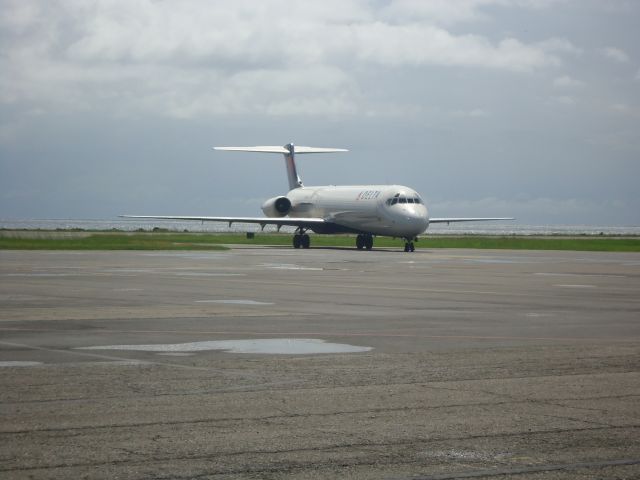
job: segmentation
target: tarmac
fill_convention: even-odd
[[[403,253],[400,248],[378,250],[233,247],[230,251],[180,252],[0,251],[0,478],[227,478],[556,479],[640,478],[640,254],[542,251],[429,250]]]

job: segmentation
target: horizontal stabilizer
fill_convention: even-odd
[[[287,172],[288,181],[290,190],[303,187],[303,183],[298,175],[294,157],[296,154],[319,153],[348,152],[346,149],[316,147],[296,146],[292,143],[282,146],[260,146],[238,147],[213,147],[215,150],[224,151],[257,152],[262,153],[276,153],[284,155]]]
[[[254,152],[271,153],[288,154],[289,152],[285,147],[279,146],[255,146],[253,147],[214,147],[213,146],[214,150],[225,151],[233,151]]]
[[[295,154],[318,153],[323,153],[344,152],[348,152],[348,149],[333,148],[311,147],[299,146],[295,146]]]
[[[273,153],[283,154],[287,155],[291,153],[286,147],[280,146],[256,146],[252,147],[212,147],[216,150],[223,151],[237,151],[250,152]],[[311,147],[299,146],[294,146],[294,154],[319,153],[347,152],[348,150],[345,149],[333,148]]]

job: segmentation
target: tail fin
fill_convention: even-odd
[[[258,152],[265,153],[279,153],[284,155],[286,166],[289,185],[290,190],[297,188],[302,187],[303,183],[297,173],[295,162],[295,154],[320,153],[347,152],[347,149],[308,147],[300,146],[296,147],[292,142],[284,146],[266,146],[244,147],[214,147],[215,150],[230,151]]]

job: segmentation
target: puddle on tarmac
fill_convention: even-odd
[[[243,299],[225,299],[221,300],[197,300],[196,303],[215,303],[224,304],[245,305],[273,305],[273,302],[265,302]]]
[[[85,350],[124,350],[158,352],[191,352],[215,350],[221,350],[231,353],[272,354],[298,355],[307,354],[352,353],[369,351],[373,348],[346,344],[330,343],[320,339],[292,338],[275,338],[273,339],[261,339],[239,340],[209,341],[175,344],[137,345],[117,345],[82,347],[78,348]]]
[[[22,367],[35,366],[42,365],[42,362],[30,361],[0,361],[0,367]]]

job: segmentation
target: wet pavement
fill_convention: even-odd
[[[227,252],[0,252],[0,477],[5,478],[430,478],[640,478],[640,254],[613,253],[434,250],[406,254],[394,249],[365,252],[348,249],[237,248]]]

